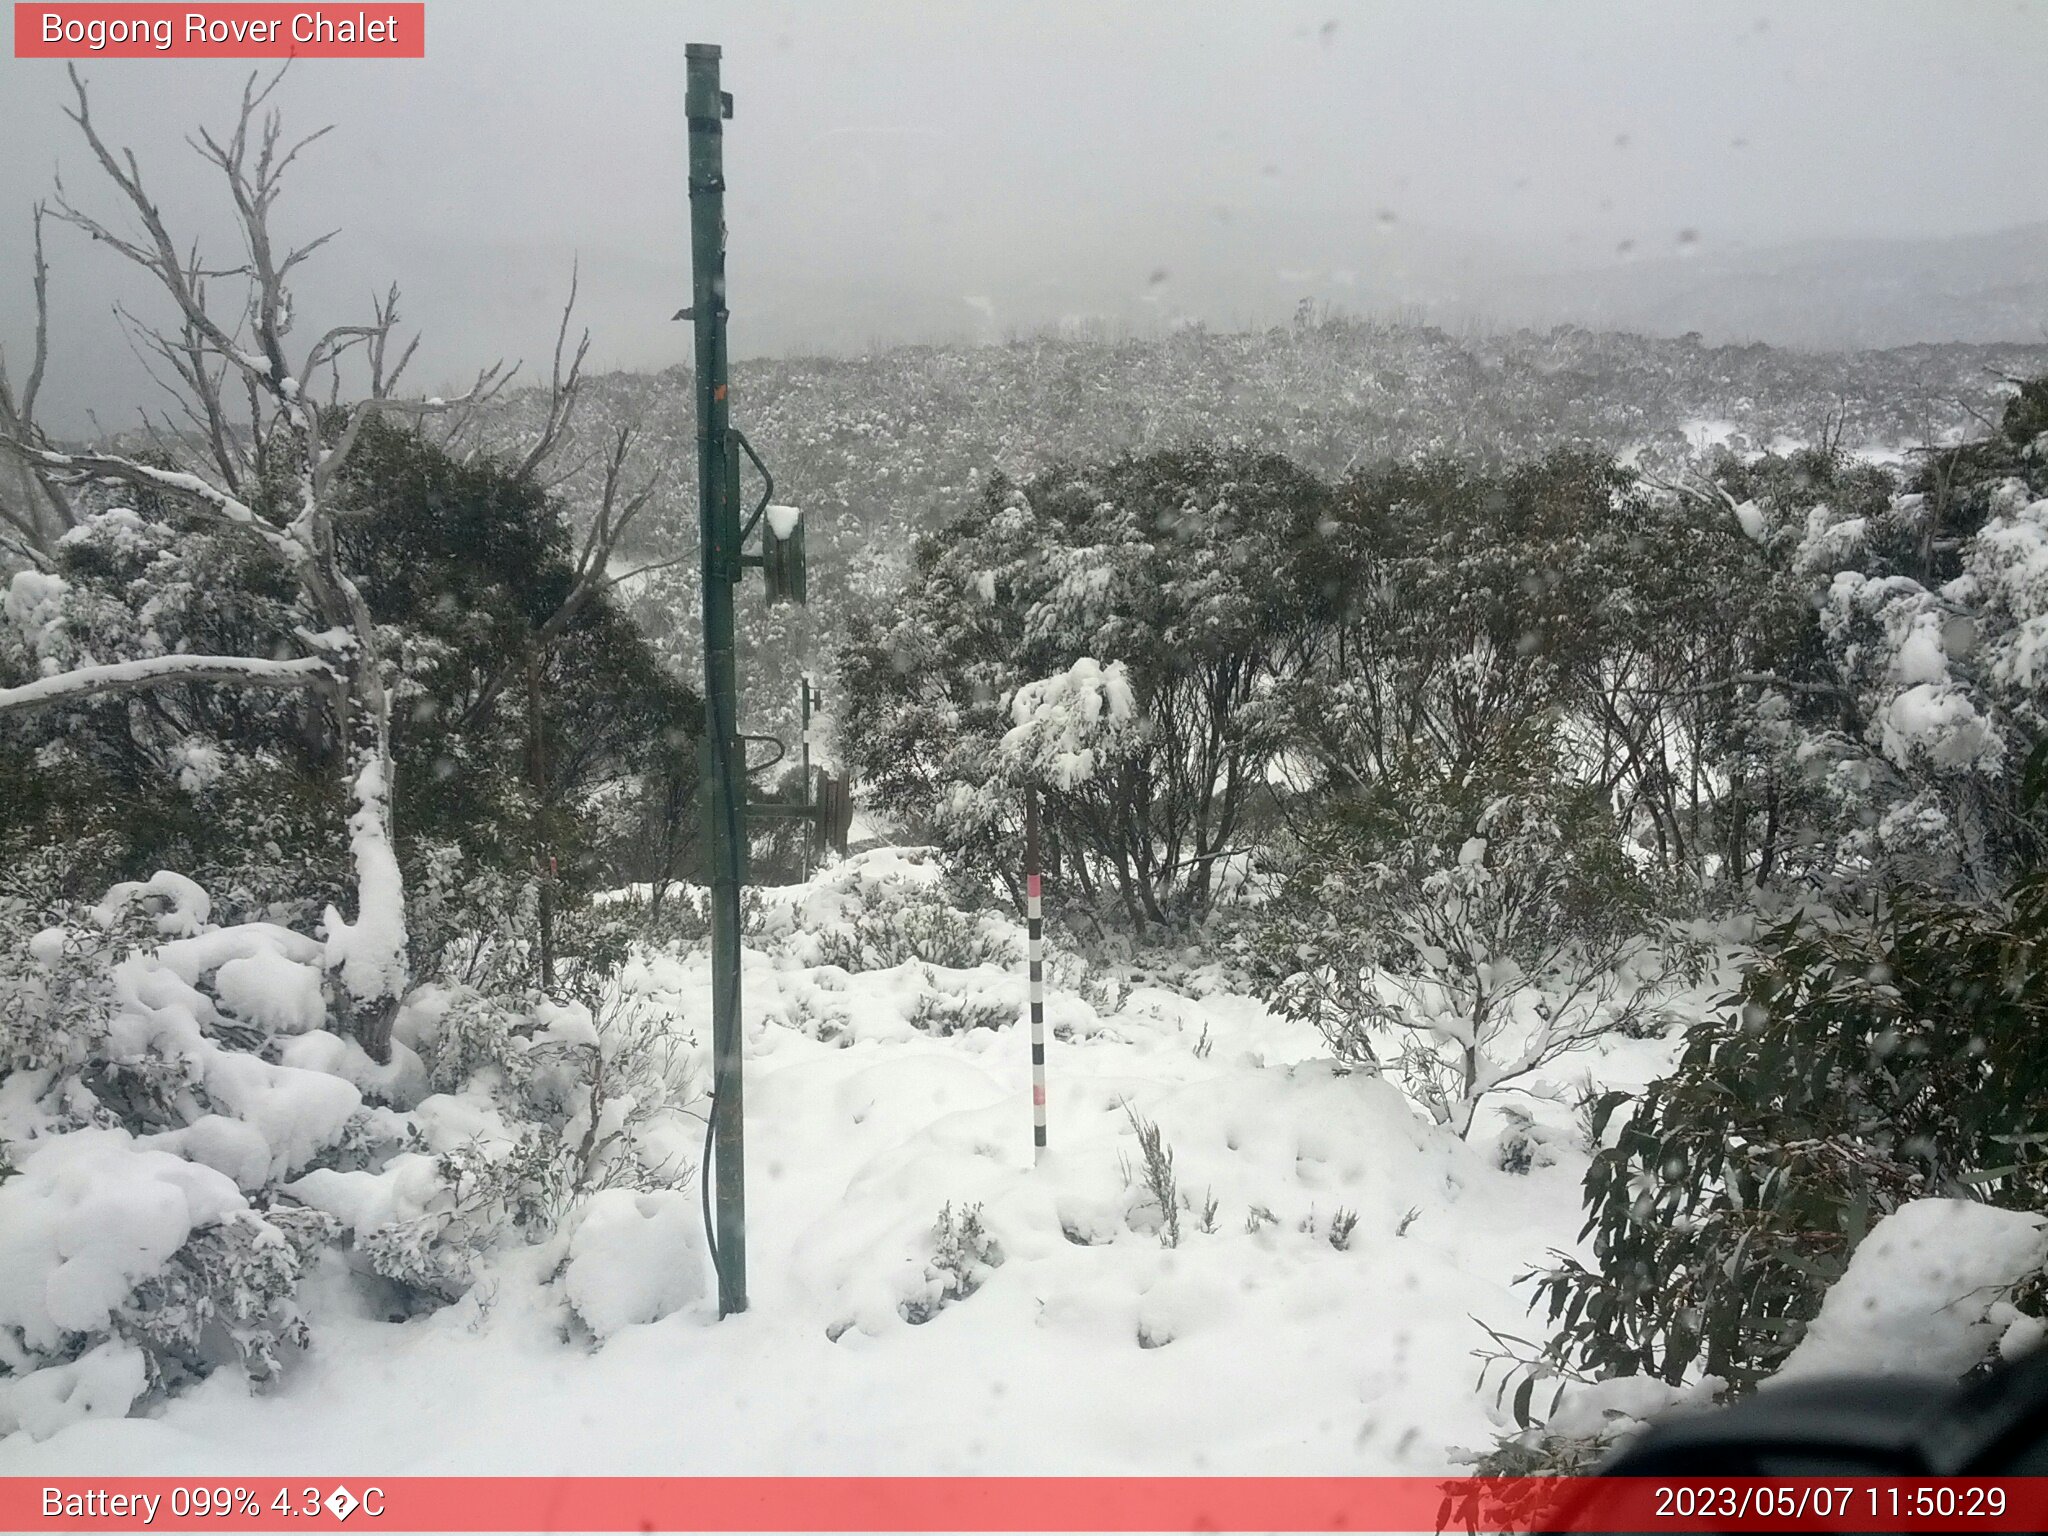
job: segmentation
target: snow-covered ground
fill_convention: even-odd
[[[0,1442],[0,1475],[158,1474],[1427,1473],[1448,1467],[1457,1448],[1490,1445],[1499,1420],[1475,1385],[1485,1325],[1534,1334],[1516,1277],[1576,1237],[1584,1155],[1570,1140],[1565,1088],[1588,1072],[1603,1084],[1639,1084],[1669,1064],[1673,1043],[1617,1039],[1550,1072],[1559,1103],[1504,1095],[1559,1131],[1554,1163],[1516,1175],[1496,1166],[1497,1112],[1464,1143],[1426,1121],[1391,1083],[1331,1065],[1320,1040],[1191,966],[1184,992],[1146,985],[1049,998],[1050,1155],[1033,1166],[1027,1034],[1016,1022],[940,1035],[910,1018],[936,996],[1022,1008],[1022,967],[844,969],[805,963],[809,936],[851,889],[844,864],[812,885],[774,894],[763,940],[745,961],[750,1312],[720,1323],[700,1278],[692,1304],[596,1343],[571,1318],[552,1245],[507,1253],[467,1300],[406,1322],[369,1315],[335,1256],[313,1290],[313,1343],[277,1386],[257,1394],[230,1370],[140,1417],[84,1420],[38,1442],[20,1433]],[[936,1218],[979,1208],[1000,1257],[969,1296],[949,1299],[931,1263]],[[708,962],[658,953],[634,963],[627,984],[672,1007],[678,1030],[706,1033]],[[1142,1188],[1131,1111],[1161,1126],[1187,1206],[1177,1249],[1161,1244],[1158,1208]],[[664,1251],[614,1255],[629,1291],[638,1265],[706,1265],[700,1232],[670,1221]],[[862,879],[925,879],[915,860],[885,848],[851,860]],[[1333,1243],[1341,1213],[1356,1214],[1346,1243]]]

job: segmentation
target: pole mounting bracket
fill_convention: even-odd
[[[763,478],[764,486],[760,500],[756,505],[742,529],[739,543],[743,547],[753,532],[772,499],[774,491],[774,480],[772,474],[744,434],[738,428],[729,428],[729,434],[738,444]]]

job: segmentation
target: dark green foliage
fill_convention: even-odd
[[[45,874],[48,898],[96,900],[111,883],[173,867],[207,883],[224,910],[296,921],[312,918],[341,891],[345,852],[343,809],[331,773],[325,709],[317,696],[202,685],[164,688],[0,720],[0,854],[10,864],[29,861]],[[144,504],[125,514],[110,511],[64,540],[55,551],[55,573],[71,587],[64,629],[76,656],[111,662],[136,654],[139,630],[166,649],[260,656],[293,654],[297,585],[270,551],[250,540],[190,530],[159,498],[137,498]]]
[[[372,422],[363,432],[348,465],[350,499],[364,510],[342,519],[343,539],[360,544],[350,557],[379,621],[401,625],[408,639],[406,685],[393,725],[399,767],[396,815],[401,840],[458,843],[474,871],[531,877],[541,847],[555,860],[557,887],[572,902],[598,885],[614,883],[641,841],[640,807],[659,799],[667,778],[694,780],[692,745],[702,722],[696,694],[660,664],[623,614],[603,595],[584,605],[558,634],[543,634],[574,585],[572,532],[562,510],[533,482],[512,477],[491,460],[455,460],[414,435]],[[598,815],[589,801],[607,787],[629,803]]]
[[[602,591],[551,627],[575,581],[574,537],[564,507],[490,458],[455,459],[416,433],[373,420],[364,425],[343,475],[338,542],[400,664],[393,706],[396,835],[407,882],[414,969],[431,974],[459,939],[520,922],[522,895],[545,883],[550,907],[573,908],[594,888],[651,875],[650,848],[675,861],[685,848],[700,706]],[[331,717],[321,696],[200,685],[168,688],[7,719],[0,727],[0,847],[15,856],[61,847],[58,894],[91,899],[115,880],[178,868],[209,887],[221,916],[260,915],[306,924],[343,893],[347,847]],[[104,660],[126,655],[145,626],[177,649],[240,655],[297,655],[294,631],[306,624],[290,575],[254,540],[182,526],[173,507],[102,520],[58,551],[78,644]],[[479,939],[467,952],[505,958],[506,946]]]
[[[1794,921],[1775,933],[1726,1014],[1693,1029],[1678,1069],[1638,1098],[1614,1145],[1597,1152],[1585,1186],[1597,1271],[1566,1259],[1538,1283],[1554,1325],[1553,1358],[1599,1375],[1649,1373],[1674,1383],[1701,1369],[1744,1389],[1771,1372],[1791,1350],[1872,1222],[1904,1201],[1930,1195],[1971,1197],[2022,1211],[2048,1207],[2048,876],[2033,872],[1993,911],[1908,893],[1842,922]],[[1629,1100],[1612,1092],[1594,1110],[1596,1134]]]

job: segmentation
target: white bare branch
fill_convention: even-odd
[[[65,453],[2,437],[0,444],[49,474],[79,480],[108,480],[188,498],[197,517],[217,525],[240,529],[255,535],[296,568],[304,565],[313,552],[233,494],[190,472],[157,468],[120,455],[88,451]]]
[[[48,268],[43,227],[48,208],[39,202],[32,215],[32,288],[35,317],[29,368],[18,397],[11,386],[4,353],[0,351],[0,434],[40,443],[47,440],[36,421],[36,406],[48,360]],[[8,543],[39,565],[46,565],[55,538],[78,521],[63,488],[18,461],[15,466],[20,505],[10,496],[0,496],[0,520],[16,533]]]
[[[571,282],[554,347],[547,412],[539,437],[516,469],[515,479],[525,480],[554,453],[564,439],[580,395],[583,365],[592,339],[587,328],[582,332],[565,376],[563,368],[563,356],[580,283],[580,260],[573,264]]]

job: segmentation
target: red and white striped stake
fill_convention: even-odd
[[[1034,1163],[1042,1159],[1047,1143],[1043,990],[1043,946],[1038,814],[1036,789],[1026,789],[1026,867],[1029,997],[1031,1033],[1032,1091],[1034,1122]]]

